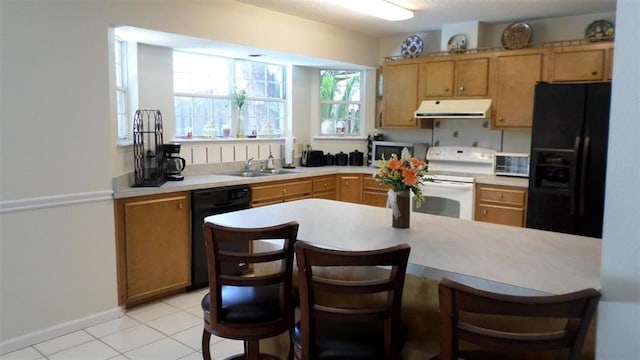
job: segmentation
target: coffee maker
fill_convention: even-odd
[[[164,157],[162,166],[164,175],[166,180],[171,181],[180,181],[184,179],[184,176],[180,173],[185,169],[186,165],[186,159],[179,157],[180,149],[181,144],[170,143],[172,144],[163,144],[163,149]]]

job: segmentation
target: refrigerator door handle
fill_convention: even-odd
[[[570,207],[569,211],[570,215],[575,215],[577,210],[576,197],[577,196],[576,191],[576,182],[577,164],[579,151],[581,140],[581,136],[576,136],[574,144],[573,158],[572,160],[570,173],[569,194],[570,202],[569,207]]]
[[[588,161],[588,152],[590,144],[590,137],[586,136],[583,144],[581,169],[580,184],[579,210],[579,215],[584,217],[585,203],[586,184]]]

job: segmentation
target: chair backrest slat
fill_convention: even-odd
[[[383,321],[385,325],[386,358],[391,359],[398,355],[400,344],[398,334],[401,326],[400,315],[402,296],[410,247],[404,244],[384,249],[367,251],[345,251],[320,248],[301,241],[295,244],[296,259],[298,266],[298,284],[300,292],[302,340],[302,359],[312,359],[315,346],[316,331],[315,322],[321,320],[359,322],[376,320]],[[376,271],[370,271],[373,266]],[[372,300],[369,295],[376,298]]]
[[[529,351],[554,350],[566,354],[567,359],[579,359],[588,329],[600,298],[600,292],[593,289],[586,289],[568,294],[544,296],[519,296],[495,293],[478,289],[444,278],[439,285],[441,328],[441,349],[440,359],[456,359],[459,354],[459,341],[461,340],[495,350],[528,352]],[[469,314],[515,317],[513,321],[524,322],[523,318],[545,318],[559,320],[560,327],[543,332],[538,329],[528,333],[524,330],[513,331],[493,329],[473,319]]]

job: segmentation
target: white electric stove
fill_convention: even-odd
[[[442,146],[444,147],[431,147],[427,154],[426,159],[429,165],[426,177],[431,180],[424,183],[421,188],[425,200],[420,208],[415,207],[413,211],[438,215],[454,217],[462,219],[473,220],[474,214],[474,187],[475,179],[480,176],[492,175],[494,172],[495,150],[491,149],[474,147]]]

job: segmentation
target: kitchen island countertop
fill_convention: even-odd
[[[298,239],[326,246],[349,250],[377,249],[405,242],[411,246],[409,273],[437,281],[444,276],[489,290],[518,294],[560,294],[587,288],[600,289],[600,239],[580,236],[416,213],[411,213],[411,224],[409,229],[396,229],[391,226],[391,209],[320,199],[304,199],[295,201],[207,217],[205,221],[227,226],[254,227],[265,226],[297,220],[300,224]]]

